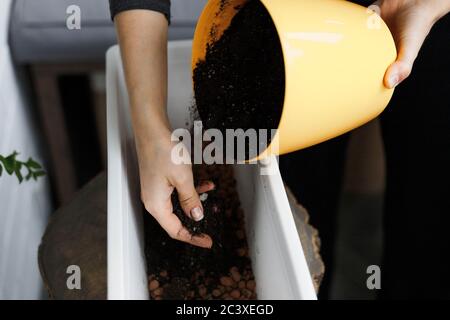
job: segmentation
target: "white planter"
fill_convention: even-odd
[[[139,184],[134,143],[130,120],[128,99],[118,47],[112,47],[107,54],[108,166],[108,299],[148,299],[147,280],[145,265],[142,218],[142,209],[139,196]],[[246,219],[247,234],[254,273],[257,285],[257,294],[259,299],[316,299],[313,283],[311,279],[275,157],[274,157],[266,167],[275,173],[271,175],[259,175],[263,164],[253,165],[235,165],[235,172],[238,191]],[[191,60],[191,42],[187,41],[169,42],[169,88],[168,111],[173,128],[182,128],[191,123],[189,107],[192,99]]]

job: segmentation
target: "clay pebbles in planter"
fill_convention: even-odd
[[[172,240],[149,214],[144,214],[145,232],[145,247],[150,297],[157,300],[172,299],[184,300],[225,299],[241,300],[257,298],[255,290],[256,286],[248,253],[244,216],[235,187],[232,167],[225,165],[194,165],[194,176],[196,181],[210,180],[215,183],[216,189],[202,196],[205,218],[199,222],[188,219],[182,210],[175,192],[172,197],[174,211],[188,230],[195,234],[206,233],[213,239],[213,249],[203,249]],[[220,39],[208,47],[205,60],[198,63],[194,71],[194,84],[196,107],[205,129],[217,128],[225,135],[227,129],[277,129],[280,120],[284,97],[284,65],[281,47],[277,32],[270,16],[262,4],[257,0],[249,0],[237,13]],[[248,148],[244,157],[248,158]]]

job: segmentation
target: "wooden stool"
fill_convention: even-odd
[[[53,64],[34,64],[31,69],[32,78],[36,93],[38,112],[40,119],[46,144],[48,148],[50,165],[49,172],[53,186],[54,186],[57,205],[66,205],[77,190],[77,177],[68,131],[66,125],[66,120],[58,80],[61,75],[77,75],[84,74],[91,75],[97,72],[104,72],[104,65],[101,63],[77,63]],[[98,102],[102,105],[95,105],[96,115],[104,116],[96,111],[102,109],[106,112],[106,104],[102,101],[95,99],[94,103]],[[96,118],[97,127],[99,123],[103,124],[106,118]],[[105,143],[100,135],[99,140]]]

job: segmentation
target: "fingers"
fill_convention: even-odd
[[[395,88],[397,86],[402,82],[410,75],[412,68],[413,63],[399,60],[393,63],[388,69],[385,76],[384,81],[386,88],[391,89]]]
[[[156,205],[156,201],[148,201],[144,202],[146,210],[155,218],[160,225],[168,234],[173,239],[178,240],[196,246],[204,248],[211,248],[213,243],[213,242],[210,236],[204,234],[200,235],[192,235],[182,224],[179,218],[172,212],[173,208],[170,195],[171,191],[168,190],[169,197],[165,197],[161,194],[157,194],[156,198],[160,200],[165,199],[164,201],[160,202]]]
[[[207,235],[204,234],[196,236],[191,235],[188,230],[184,227],[178,217],[172,213],[161,215],[155,217],[161,226],[169,235],[173,239],[177,240],[196,246],[203,248],[211,248],[213,243],[211,238]]]
[[[205,193],[211,191],[215,189],[215,184],[211,181],[202,181],[196,188],[197,193],[200,194]]]
[[[385,84],[387,88],[392,89],[394,88],[406,79],[411,73],[415,60],[422,45],[424,40],[420,41],[418,39],[414,39],[408,40],[406,39],[401,41],[399,47],[399,51],[397,59],[388,69],[385,76]]]
[[[183,210],[186,215],[196,221],[200,221],[204,218],[203,207],[199,198],[196,188],[194,187],[194,183],[192,173],[191,171],[190,174],[183,177],[178,178],[175,182],[175,187],[177,190],[180,203]]]
[[[430,31],[432,26],[428,20],[414,15],[413,17],[405,18],[405,20],[399,29],[394,32],[394,36],[398,51],[398,55],[396,61],[390,65],[385,75],[384,82],[385,86],[390,89],[394,88],[406,79],[411,73],[414,63],[425,40],[425,39]]]

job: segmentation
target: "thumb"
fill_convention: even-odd
[[[396,61],[390,65],[385,75],[384,82],[385,86],[390,89],[394,88],[406,79],[411,73],[414,63],[425,40],[432,26],[424,20],[417,19],[413,25],[405,26],[400,35],[397,35],[395,38],[398,51],[398,55]]]
[[[177,190],[180,203],[185,214],[189,217],[196,221],[200,221],[204,218],[203,208],[198,194],[194,185],[193,178],[185,179],[180,181],[176,183],[175,187]]]
[[[406,79],[411,73],[414,62],[416,58],[413,53],[400,52],[397,58],[397,60],[390,65],[385,75],[384,81],[386,88],[393,89]]]

